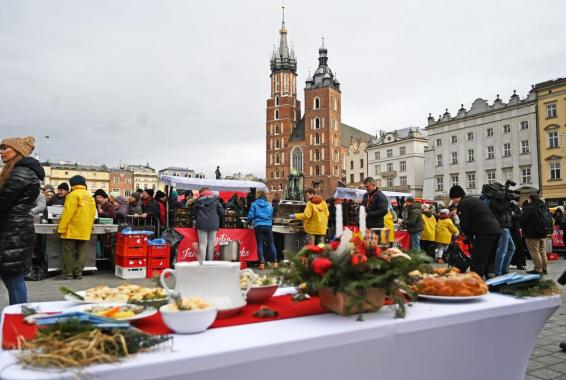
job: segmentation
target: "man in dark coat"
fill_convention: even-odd
[[[208,188],[204,188],[199,191],[199,197],[195,203],[196,217],[196,227],[199,239],[199,261],[202,262],[205,258],[210,261],[214,259],[214,245],[216,233],[220,227],[220,220],[224,214],[224,210],[216,196]]]
[[[526,245],[533,262],[534,269],[526,273],[532,274],[547,274],[547,261],[545,245],[545,241],[547,236],[543,222],[542,211],[548,211],[546,206],[537,193],[531,193],[528,198],[528,203],[524,206],[520,222],[522,228],[526,237]]]
[[[24,275],[31,259],[35,236],[32,211],[40,191],[41,182],[45,176],[42,166],[36,159],[29,157],[34,148],[35,139],[31,137],[23,138],[6,138],[0,144],[0,155],[5,165],[0,176],[0,275],[8,291],[10,304],[27,303],[27,291],[24,280]]]
[[[501,230],[497,220],[486,204],[476,197],[466,196],[464,190],[459,185],[455,185],[450,189],[449,196],[453,203],[457,206],[460,223],[460,230],[464,236],[464,239],[472,242],[471,259],[471,270],[483,277],[487,277],[487,266],[491,256],[494,260]]]
[[[388,201],[386,196],[377,188],[375,180],[370,176],[363,181],[367,193],[363,197],[362,204],[366,210],[366,228],[384,228],[384,217],[387,213],[388,209]]]
[[[59,184],[57,189],[57,193],[51,200],[49,205],[58,205],[63,206],[65,202],[65,199],[67,195],[70,191],[69,185],[66,183],[63,183]]]
[[[408,197],[405,202],[405,204],[407,211],[407,218],[402,222],[407,231],[410,235],[410,244],[411,250],[416,251],[420,250],[420,235],[423,229],[422,211],[420,205],[415,203],[415,199],[412,197]]]
[[[153,198],[154,194],[154,189],[145,189],[141,194],[143,217],[150,217],[157,218],[159,221],[161,215],[160,208],[155,199]]]

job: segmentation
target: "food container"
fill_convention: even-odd
[[[188,310],[178,311],[169,311],[169,304],[160,307],[160,312],[162,316],[163,320],[167,327],[174,331],[175,333],[184,334],[200,333],[206,331],[216,318],[217,312],[217,308],[213,307],[205,309]]]
[[[247,303],[260,303],[265,301],[273,296],[279,286],[276,283],[275,285],[257,286],[252,286],[247,296]]]
[[[240,245],[239,241],[232,240],[221,246],[220,255],[220,260],[225,261],[239,262],[240,260],[239,254],[240,250]]]

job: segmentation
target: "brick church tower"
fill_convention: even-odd
[[[287,30],[285,26],[284,11],[283,7],[283,14],[282,25],[279,31],[280,37],[279,46],[274,49],[270,62],[271,70],[271,90],[270,97],[267,101],[266,114],[266,172],[267,186],[272,191],[276,191],[282,199],[290,169],[290,153],[289,140],[292,132],[301,116],[300,103],[297,98],[296,84],[297,74],[297,62],[293,49],[289,49],[287,39]]]
[[[331,197],[338,183],[342,178],[341,172],[342,166],[341,158],[345,152],[341,143],[342,139],[341,108],[341,94],[339,82],[328,65],[328,53],[323,41],[322,46],[319,50],[318,66],[313,76],[307,79],[305,90],[305,104],[304,125],[305,137],[304,142],[305,150],[304,187],[314,187],[324,198]]]

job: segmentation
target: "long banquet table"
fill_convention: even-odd
[[[377,313],[364,314],[365,322],[357,322],[355,317],[342,317],[331,313],[313,316],[215,329],[197,335],[174,335],[173,351],[168,350],[142,354],[118,364],[93,366],[81,371],[80,376],[102,379],[227,379],[231,380],[261,378],[273,380],[302,379],[400,379],[471,380],[482,379],[515,380],[524,378],[531,351],[544,324],[560,305],[560,296],[521,299],[495,294],[490,294],[479,300],[455,303],[437,302],[418,302],[410,306],[406,319],[394,319],[392,310],[386,307]],[[2,351],[0,355],[0,379],[74,379],[77,373],[67,372],[26,370],[15,364],[14,352]],[[68,306],[68,302],[39,303],[43,311],[56,310]],[[13,306],[4,309],[4,313],[12,313],[20,311]]]

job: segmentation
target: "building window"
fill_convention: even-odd
[[[475,189],[476,187],[476,177],[475,173],[468,173],[467,176],[467,188],[470,189]]]
[[[520,129],[523,130],[527,130],[529,127],[528,121],[521,121],[520,124]]]
[[[436,139],[436,142],[435,143],[437,147],[442,146],[442,140],[440,139]]]
[[[297,171],[299,172],[303,172],[303,152],[301,148],[299,147],[294,147],[291,154],[292,158],[292,168]]]
[[[280,103],[279,102],[279,96],[275,96],[275,104],[277,107]]]
[[[279,149],[280,147],[280,142],[277,138],[275,141],[275,149]]]
[[[124,193],[125,197],[129,197],[131,195],[132,191],[129,189],[125,189]]]
[[[374,171],[375,175],[379,175],[381,172],[381,170],[380,165],[375,165],[374,167]]]
[[[112,192],[117,193],[119,193],[120,195],[121,192],[119,188],[114,188],[113,187]]]
[[[320,143],[320,137],[318,133],[315,133],[314,137],[314,141],[315,145],[321,144]]]
[[[276,153],[275,156],[275,164],[279,164],[280,162],[280,157],[278,153]]]
[[[521,183],[524,184],[530,184],[532,180],[531,175],[531,168],[529,167],[527,168],[522,168],[521,171]]]
[[[504,181],[511,180],[512,182],[513,178],[513,169],[511,168],[505,168],[507,169],[503,169],[503,177]]]
[[[521,152],[522,154],[526,154],[530,153],[529,145],[529,141],[527,140],[522,140],[521,143]]]
[[[320,159],[320,152],[317,148],[314,153],[314,159],[315,161],[319,161]]]
[[[468,149],[468,162],[474,162],[475,160],[475,151],[472,149]]]
[[[314,119],[314,128],[316,129],[320,129],[320,120],[318,117]]]
[[[318,176],[320,175],[320,167],[317,165],[315,168],[315,175]]]
[[[400,172],[405,172],[406,170],[406,161],[400,161]]]
[[[472,141],[474,139],[474,135],[473,132],[468,132],[467,135],[467,139],[468,141]]]
[[[550,162],[550,179],[553,180],[557,180],[561,179],[560,164],[560,162],[556,161],[552,162]]]
[[[275,133],[276,135],[280,133],[280,128],[278,124],[275,124]]]
[[[400,156],[404,156],[406,153],[406,147],[400,147],[399,150],[399,154]]]
[[[315,97],[313,103],[313,109],[319,109],[320,107],[320,99],[317,97]]]
[[[334,111],[337,111],[338,109],[338,103],[336,97],[333,97],[333,107]]]
[[[494,159],[495,157],[495,155],[494,146],[488,146],[487,149],[487,159]]]
[[[443,177],[436,177],[436,191],[443,191]]]
[[[276,120],[279,119],[279,110],[275,110],[274,117]]]
[[[114,184],[119,184],[119,177],[114,177],[114,182],[113,180]]]
[[[386,169],[388,169],[385,171],[389,172],[393,171],[393,163],[387,163]]]
[[[459,176],[458,174],[455,174],[451,175],[451,184],[452,186],[460,184],[459,183]]]
[[[488,128],[486,132],[487,132],[487,137],[492,137],[494,133],[493,130],[493,128]]]
[[[364,168],[364,160],[362,159],[360,159],[360,168]]]
[[[437,154],[437,159],[436,166],[438,167],[442,166],[442,154],[438,155]]]
[[[391,149],[387,149],[386,154],[387,158],[389,158],[393,157],[393,150]]]
[[[380,158],[380,151],[376,151],[374,154],[375,160],[379,160]]]
[[[350,174],[350,183],[354,183],[355,181],[354,174]]]
[[[126,178],[125,180],[126,184],[131,184],[132,181],[131,178]]]
[[[503,133],[506,134],[510,133],[511,132],[511,128],[510,125],[504,125],[503,128]]]
[[[400,186],[403,187],[407,187],[407,176],[402,176],[398,177],[400,178]]]
[[[508,157],[511,156],[511,145],[510,143],[507,143],[503,144],[503,155],[504,157]]]
[[[496,172],[494,171],[487,171],[487,180],[488,184],[491,184],[495,182],[496,181],[495,176],[496,178]]]
[[[549,141],[548,147],[551,148],[558,148],[559,146],[559,140],[558,133],[557,131],[553,131],[548,133],[548,143]]]
[[[458,152],[451,152],[451,164],[458,164]]]
[[[550,104],[546,105],[546,112],[547,118],[556,118],[557,116],[557,109],[556,104]]]
[[[386,183],[387,187],[389,188],[393,188],[394,184],[393,182],[393,178],[387,178]]]
[[[451,136],[451,143],[455,144],[456,143],[458,142],[457,136]]]
[[[350,161],[350,169],[353,170],[354,168],[354,161]]]
[[[365,175],[364,177],[364,173],[359,173],[359,181],[362,182],[363,182]]]

